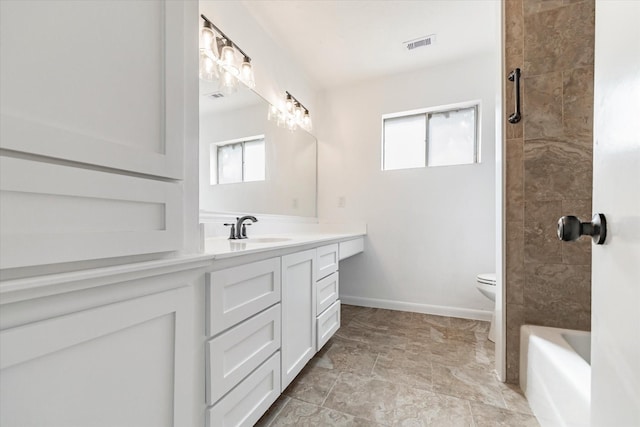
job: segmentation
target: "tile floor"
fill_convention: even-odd
[[[260,427],[295,426],[442,426],[446,427],[463,426],[484,427],[507,426],[520,427],[539,426],[518,388],[500,383],[494,373],[494,344],[487,340],[489,323],[484,322],[437,316],[342,305],[342,326],[335,335],[310,362],[256,425]]]

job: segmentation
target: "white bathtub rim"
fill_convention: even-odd
[[[590,332],[538,326],[526,325],[521,327],[520,385],[527,398],[534,413],[542,426],[589,426],[591,366],[584,360],[564,338],[563,334],[583,337],[590,336]],[[530,369],[529,358],[538,369]],[[551,396],[554,390],[559,390],[558,396]]]

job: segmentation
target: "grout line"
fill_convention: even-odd
[[[334,381],[332,385],[321,403],[320,406],[323,407],[326,402],[326,401],[333,390],[338,381],[342,374],[342,372],[340,372]]]
[[[370,376],[373,377],[375,368],[378,360],[380,356],[380,353],[377,353],[376,358],[370,372]]]
[[[469,411],[471,415],[471,419],[472,421],[473,427],[477,427],[476,421],[475,418],[475,414],[474,414],[469,400],[467,400],[467,404]]]
[[[286,402],[283,404],[277,412],[273,414],[273,416],[271,420],[267,425],[266,427],[270,427],[275,421],[279,416],[280,414],[289,403],[292,399],[291,397],[287,396],[286,395],[287,399]]]

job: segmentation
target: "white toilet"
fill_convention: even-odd
[[[495,303],[495,297],[496,277],[495,273],[482,273],[477,275],[477,289],[484,295]],[[495,307],[494,307],[488,338],[490,341],[494,342],[495,340],[494,330],[495,316]]]

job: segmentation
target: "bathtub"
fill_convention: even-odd
[[[591,377],[590,354],[590,332],[527,325],[521,327],[520,356],[520,385],[541,427],[588,427],[590,423],[590,393]]]

